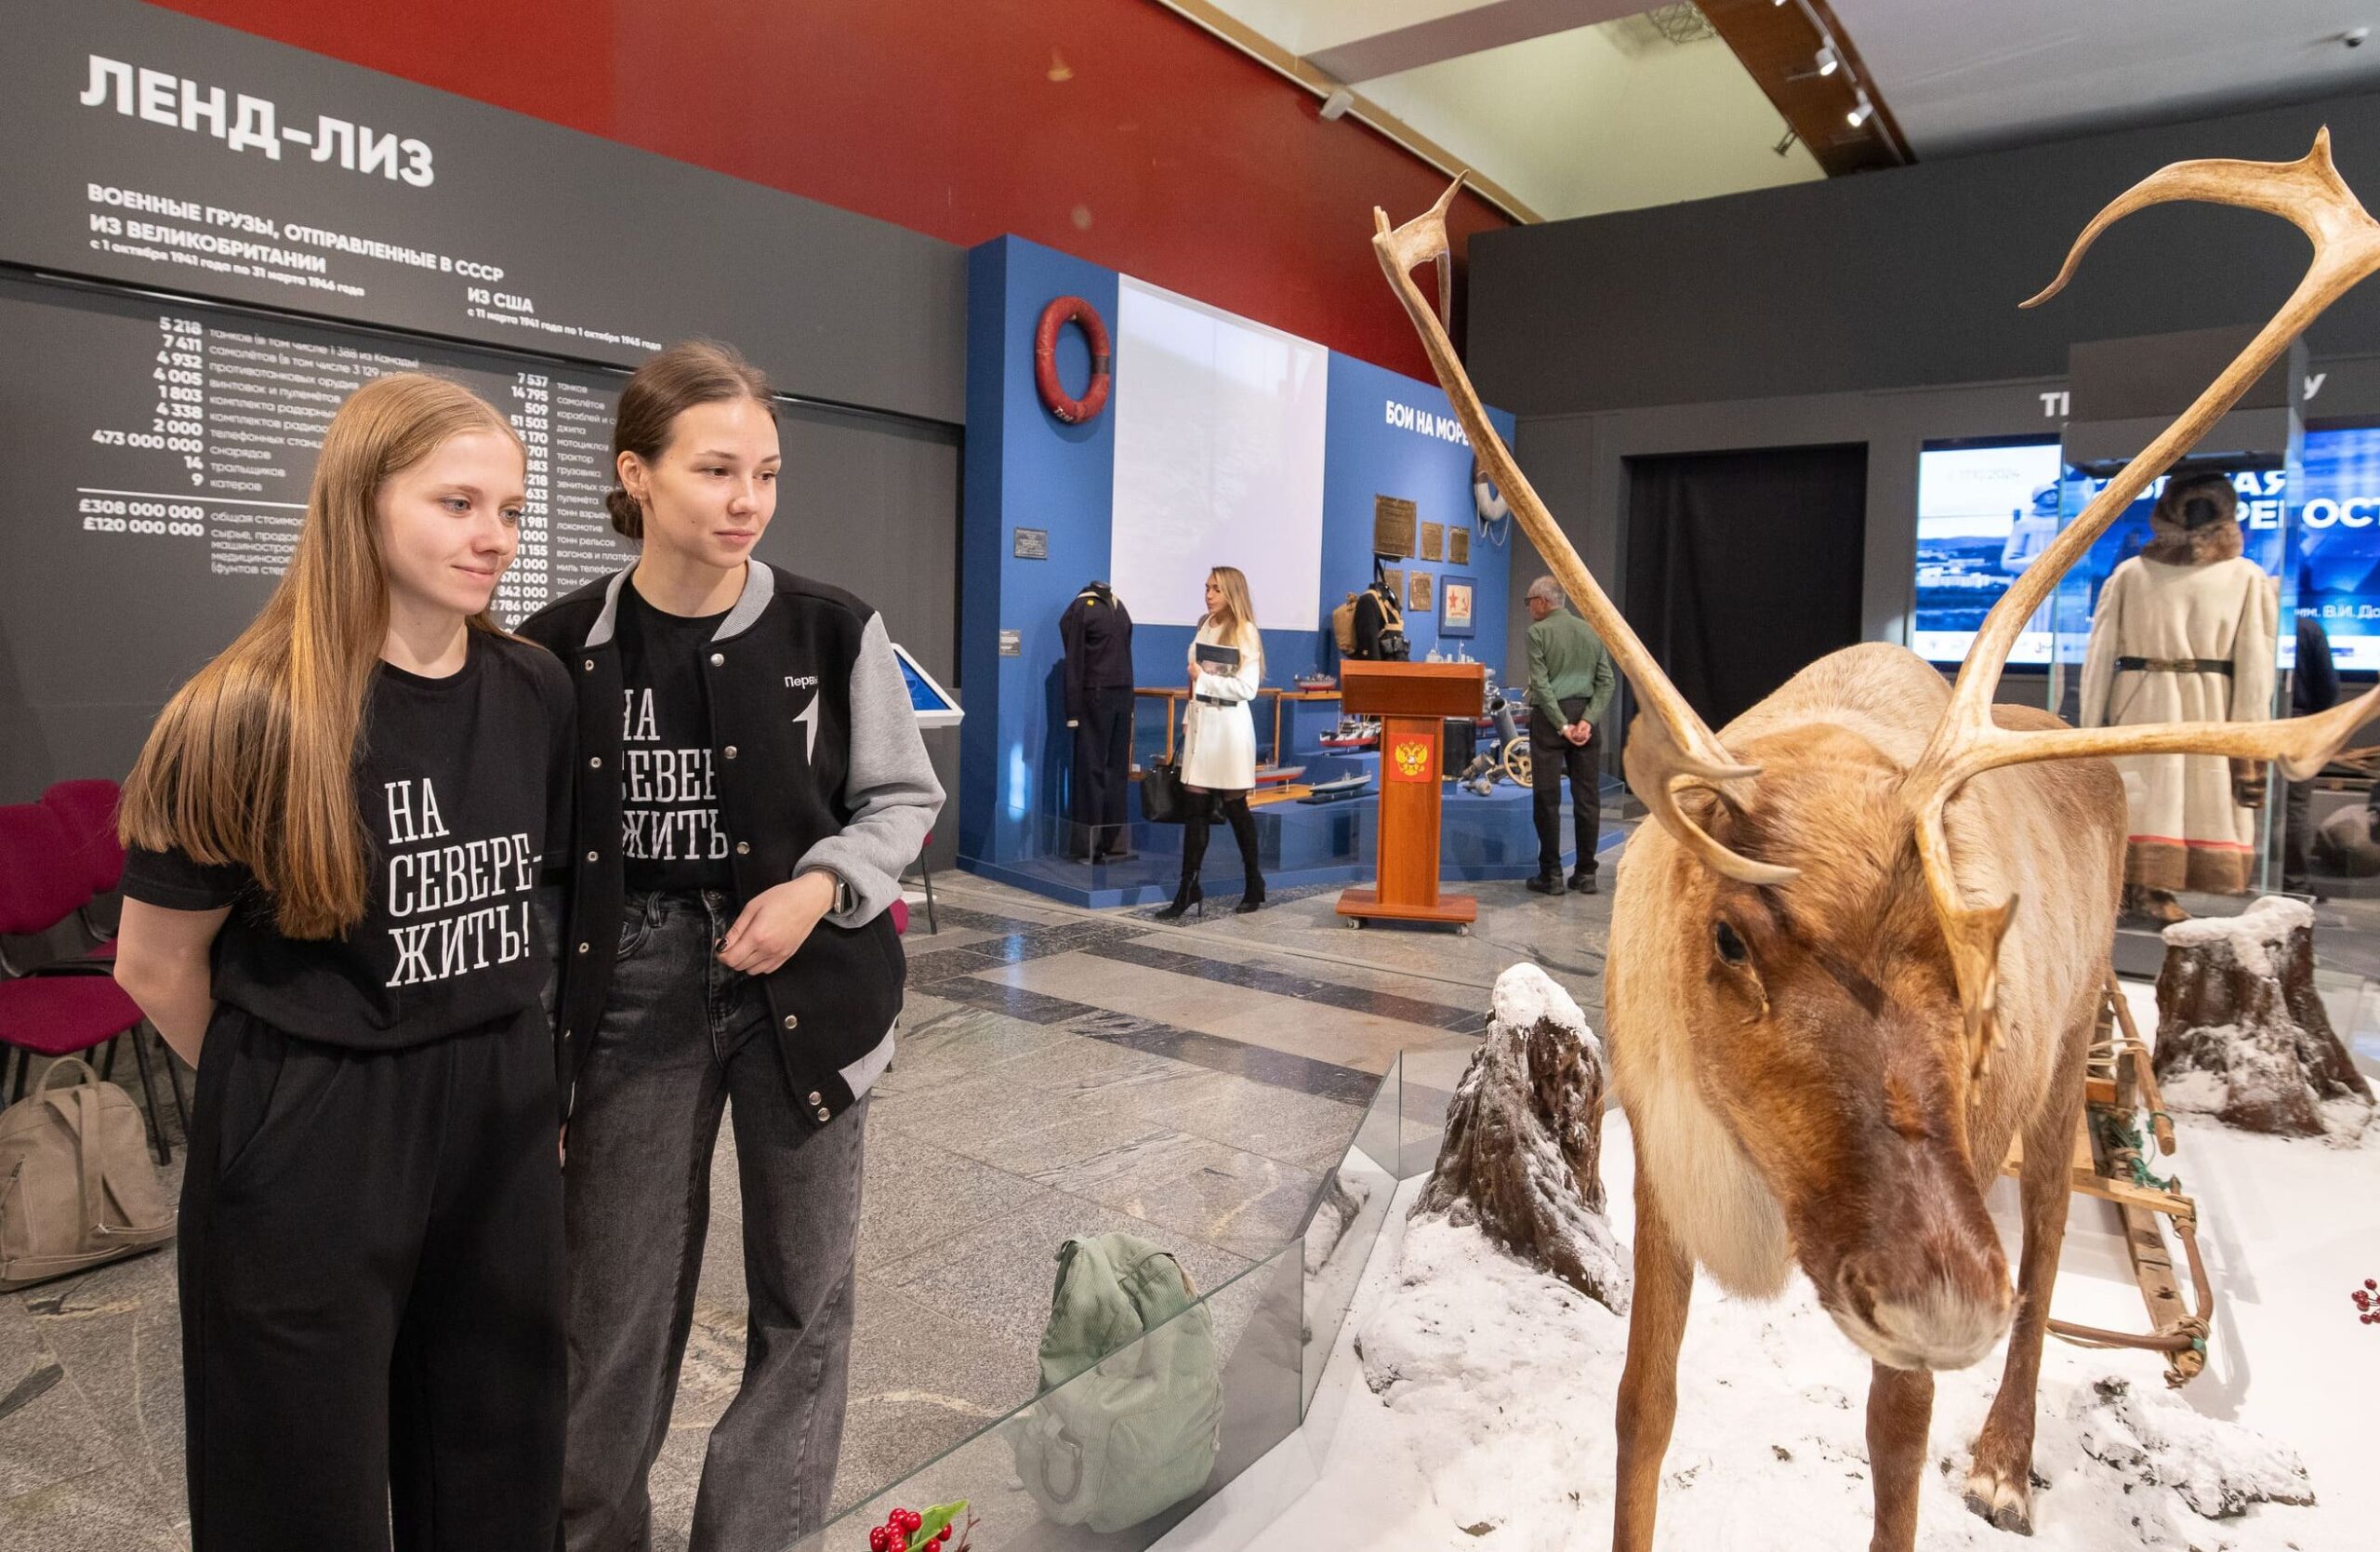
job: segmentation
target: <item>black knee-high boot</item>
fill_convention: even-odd
[[[1157,913],[1157,920],[1176,921],[1196,906],[1203,917],[1203,893],[1199,881],[1199,874],[1209,839],[1210,821],[1205,808],[1204,795],[1199,795],[1199,807],[1184,820],[1181,880],[1171,905]]]
[[[1241,856],[1244,879],[1243,897],[1235,909],[1235,913],[1246,913],[1260,908],[1265,901],[1264,881],[1262,877],[1256,829],[1246,795],[1240,795],[1224,800],[1222,805],[1223,814],[1232,830]]]

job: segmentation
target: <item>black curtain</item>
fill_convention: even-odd
[[[1631,458],[1626,538],[1624,613],[1688,702],[1716,729],[1754,704],[1815,658],[1860,640],[1867,447],[1861,444]]]

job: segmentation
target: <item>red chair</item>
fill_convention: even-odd
[[[15,1071],[11,1100],[23,1097],[34,1055],[54,1058],[91,1051],[129,1033],[141,1079],[152,1146],[162,1163],[172,1157],[155,1098],[140,1009],[112,979],[100,975],[22,975],[0,954],[0,1041],[15,1051]],[[55,811],[37,803],[0,806],[0,935],[34,937],[75,914],[90,899],[86,870],[75,866],[74,852]],[[7,1053],[0,1053],[0,1068],[5,1068]]]
[[[906,936],[909,924],[909,912],[906,899],[895,898],[888,909],[897,935]]]
[[[40,802],[59,816],[66,836],[73,862],[83,869],[86,884],[93,896],[112,893],[118,887],[126,857],[115,830],[121,790],[117,782],[100,777],[56,782],[44,792]],[[74,962],[104,969],[112,964],[116,950],[113,937],[92,920],[87,902],[76,914],[92,946]]]

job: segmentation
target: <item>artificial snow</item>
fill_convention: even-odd
[[[2179,1392],[2168,1390],[2158,1356],[2046,1342],[2038,1389],[2031,1542],[1994,1529],[1964,1507],[1968,1451],[1999,1384],[2004,1344],[1971,1370],[1939,1375],[1917,1545],[1926,1552],[2368,1552],[2380,1545],[2380,1482],[2369,1425],[2380,1386],[2380,1329],[2358,1325],[2348,1292],[2380,1270],[2380,1147],[2315,1148],[2186,1119],[2180,1156],[2152,1162],[2187,1175],[2217,1299],[2207,1372]],[[1251,1542],[1252,1552],[1282,1552],[1325,1543],[1380,1552],[1604,1552],[1610,1535],[1614,1399],[1625,1355],[1626,1320],[1444,1219],[1391,1214],[1316,1404],[1316,1414],[1337,1419],[1315,1464],[1320,1479]],[[1680,1364],[1679,1413],[1664,1467],[1657,1546],[1775,1552],[1845,1552],[1868,1544],[1871,1508],[1863,1410],[1871,1369],[1797,1277],[1776,1302],[1738,1299],[1698,1278]],[[2138,1331],[2148,1324],[2111,1208],[2077,1196],[2053,1307],[2063,1319]],[[1623,1116],[1606,1116],[1603,1157],[1613,1227],[1623,1245],[1633,1230],[1633,1151]],[[2015,1261],[2015,1190],[2003,1181],[1990,1199]]]
[[[2275,895],[2262,896],[2235,917],[2198,917],[2164,927],[2162,939],[2170,947],[2197,950],[2228,944],[2235,960],[2251,975],[2268,979],[2276,975],[2271,952],[2285,946],[2292,931],[2312,929],[2314,919],[2311,908],[2301,901]]]
[[[1512,965],[1500,975],[1491,992],[1490,1017],[1505,1028],[1526,1032],[1541,1019],[1549,1019],[1565,1029],[1574,1032],[1601,1060],[1603,1050],[1577,1002],[1565,988],[1537,964],[1525,962]]]

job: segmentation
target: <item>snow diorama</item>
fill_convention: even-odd
[[[2373,1094],[2332,1028],[2313,982],[2312,909],[2296,900],[2267,895],[2237,917],[2195,919],[2165,928],[2166,957],[2157,983],[2159,1023],[2154,1065],[2168,1108],[2207,1113],[2243,1130],[2303,1137],[2329,1135],[2350,1141],[2361,1135],[2373,1113]]]
[[[1558,1273],[1539,1244],[1445,1186],[1483,1161],[1482,1121],[1515,1117],[1510,1098],[1528,1090],[1528,1036],[1556,1028],[1590,1055],[1601,1049],[1567,996],[1528,964],[1499,980],[1488,1035],[1448,1114],[1470,1113],[1467,1131],[1450,1125],[1436,1172],[1401,1193],[1413,1205],[1382,1242],[1349,1321],[1355,1373],[1321,1480],[1267,1530],[1258,1551],[1326,1538],[1379,1552],[1569,1549],[1600,1552],[1611,1543],[1618,1403],[1628,1345],[1627,1319]],[[2207,1373],[2186,1392],[2171,1391],[2157,1355],[2049,1343],[2039,1367],[2030,1544],[1967,1511],[1970,1449],[1999,1390],[2005,1339],[1967,1369],[1933,1375],[1937,1406],[1924,1452],[1915,1545],[1923,1552],[2010,1552],[2026,1545],[2069,1552],[2368,1552],[2374,1545],[2351,1426],[2380,1376],[2380,1343],[2360,1343],[2333,1279],[2256,1289],[2228,1217],[2212,1229],[2213,1253],[2236,1298]],[[1874,1372],[1797,1272],[1775,1299],[1736,1294],[1698,1277],[1673,1446],[1664,1464],[1659,1547],[1828,1552],[1867,1545],[1872,1503],[1870,1424],[1860,1402]],[[2310,1151],[2201,1123],[2185,1136],[2200,1179],[2247,1175],[2289,1205],[2260,1225],[2275,1241],[2302,1240],[2354,1181],[2369,1199],[2380,1146]],[[1524,1171],[1532,1193],[1569,1191],[1565,1206],[1533,1205],[1524,1223],[1567,1225],[1575,1244],[1624,1248],[1633,1232],[1633,1147],[1624,1117],[1605,1116],[1599,1162],[1607,1210],[1589,1206],[1588,1183],[1548,1161],[1552,1132],[1511,1126]],[[2112,1209],[2080,1198],[2054,1303],[2071,1313],[2111,1322],[2137,1301]],[[2003,1182],[1992,1202],[1999,1233],[2014,1242],[2015,1192]],[[2344,1258],[2360,1254],[2380,1214],[2364,1208],[2354,1218]],[[2327,1451],[2329,1476],[2299,1456],[2300,1444]],[[2215,1211],[2256,1217],[2217,1187]],[[2261,1407],[2241,1403],[2253,1373]]]
[[[1448,1108],[1446,1140],[1415,1212],[1445,1217],[1454,1227],[1477,1227],[1491,1240],[1620,1315],[1627,1312],[1630,1274],[1606,1219],[1598,1157],[1606,1079],[1602,1048],[1574,1000],[1539,966],[1522,963],[1504,972],[1494,988],[1488,1028]]]

